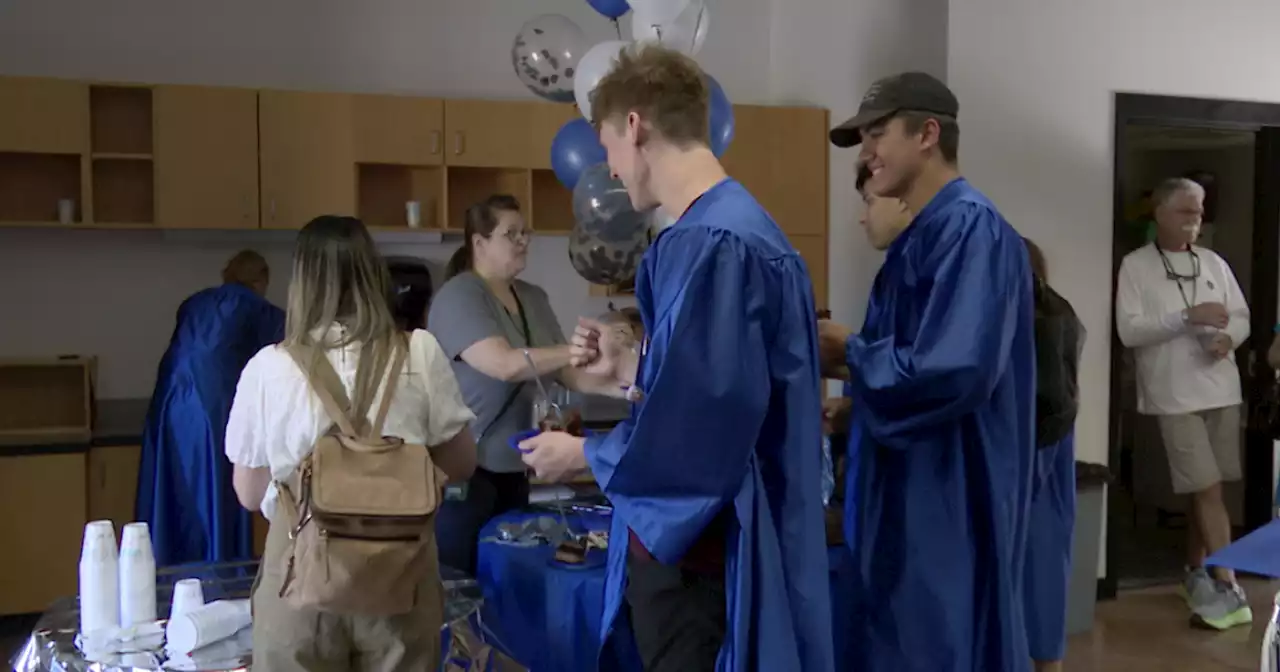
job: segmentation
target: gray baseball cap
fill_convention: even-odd
[[[862,142],[860,129],[903,111],[925,112],[955,119],[958,114],[958,102],[955,96],[945,84],[931,75],[921,72],[907,72],[883,78],[874,82],[862,99],[856,115],[830,131],[829,136],[833,145],[843,148],[856,146]]]

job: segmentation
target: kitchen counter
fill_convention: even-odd
[[[150,400],[146,399],[107,399],[96,402],[94,428],[91,444],[96,447],[140,445]],[[627,417],[630,412],[630,404],[624,400],[589,396],[584,398],[582,409],[584,424],[591,429],[608,429]]]
[[[92,442],[92,446],[107,446],[140,445],[150,400],[146,399],[109,399],[96,402]]]

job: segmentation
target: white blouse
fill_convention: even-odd
[[[273,481],[288,478],[312,449],[317,439],[333,425],[305,375],[282,346],[268,346],[259,351],[248,363],[240,376],[225,435],[225,454],[233,464],[249,468],[269,467]],[[382,433],[430,447],[446,443],[466,427],[475,417],[464,402],[448,359],[433,334],[419,329],[410,337],[410,347]],[[350,396],[354,388],[360,345],[354,344],[346,348],[331,350],[326,354]],[[272,519],[277,494],[274,482],[268,489],[261,506],[265,517]],[[385,385],[384,380],[368,412],[371,421],[380,405]]]

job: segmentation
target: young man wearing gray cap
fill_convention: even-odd
[[[824,372],[848,371],[852,399],[851,466],[845,528],[861,572],[854,595],[854,632],[837,634],[860,642],[852,669],[935,672],[1025,671],[1031,664],[1024,627],[1021,584],[1034,445],[1035,375],[1032,275],[1023,241],[988,199],[961,177],[956,166],[958,138],[957,99],[943,83],[924,73],[905,73],[877,81],[866,94],[856,116],[830,132],[837,147],[862,146],[858,158],[871,172],[864,189],[877,196],[899,198],[915,217],[891,242],[872,291],[861,333],[827,321],[820,324],[820,347]]]

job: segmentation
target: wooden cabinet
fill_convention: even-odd
[[[157,224],[167,228],[255,228],[259,227],[258,184],[258,94],[255,90],[244,89],[161,86],[154,89],[155,181]]]
[[[722,158],[726,171],[749,189],[788,234],[825,236],[827,232],[829,204],[828,111],[822,108],[739,105],[734,107],[736,127],[734,140]]]
[[[440,165],[443,161],[444,103],[439,99],[373,95],[351,95],[354,136],[354,160],[359,163],[423,166]]]
[[[574,227],[570,190],[559,183],[550,167],[551,144],[560,127],[579,116],[574,104],[533,101],[446,100],[424,97],[279,91],[159,85],[121,85],[0,77],[0,214],[0,225],[115,228],[297,229],[319,215],[356,215],[372,229],[460,231],[466,208],[494,194],[510,194],[520,200],[529,228],[537,234],[567,235]],[[827,112],[819,108],[735,106],[736,137],[723,160],[726,169],[753,193],[790,236],[827,236]],[[803,240],[812,249],[817,238]]]
[[[0,555],[0,615],[43,612],[54,600],[76,594],[78,579],[78,564],[81,539],[86,522],[85,453],[81,450],[73,452],[51,452],[28,451],[0,455],[0,524],[0,539],[5,540],[4,551]]]
[[[0,152],[48,153],[53,154],[79,154],[87,152],[89,147],[89,87],[84,83],[47,79],[0,77]]]
[[[533,102],[467,100],[449,100],[445,102],[446,164],[453,166],[527,169],[534,167],[532,132],[536,112],[544,104]]]
[[[88,502],[88,520],[111,520],[119,534],[124,525],[135,520],[136,498],[142,447],[135,445],[121,446],[95,446],[90,449],[88,459],[87,482]]]
[[[263,228],[300,228],[318,215],[356,215],[356,172],[353,142],[353,118],[350,98],[347,94],[262,91],[259,95],[259,153]]]
[[[800,255],[805,261],[810,273],[816,305],[817,309],[826,309],[830,307],[828,301],[828,246],[829,238],[825,235],[789,235],[790,241]]]
[[[575,104],[537,104],[533,111],[530,134],[530,168],[550,170],[551,166],[550,156],[552,143],[559,130],[568,122],[579,117],[580,113]]]

